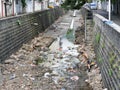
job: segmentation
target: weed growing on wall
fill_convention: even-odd
[[[100,39],[100,33],[97,33],[95,37],[96,43],[99,43]]]
[[[17,24],[20,25],[21,25],[21,21],[19,20],[17,20]]]
[[[110,57],[109,60],[112,67],[112,63],[113,64],[116,57],[116,55],[112,52],[108,53],[110,54]]]
[[[94,19],[93,21],[92,19],[92,25],[94,28],[95,23]]]
[[[116,63],[114,64],[113,65],[113,69],[116,69],[118,66],[118,64]]]
[[[105,48],[105,42],[104,40],[101,46],[103,48]]]
[[[113,73],[111,68],[110,70],[109,68],[108,72],[109,76],[112,76]]]
[[[100,56],[99,59],[98,59],[100,64],[101,64],[103,60],[102,59]]]

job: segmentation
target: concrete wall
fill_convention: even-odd
[[[30,40],[37,35],[38,35],[39,32],[42,32],[52,24],[55,20],[59,18],[59,16],[63,15],[63,9],[62,9],[58,7],[57,8],[48,10],[45,10],[40,12],[36,12],[34,13],[21,15],[7,18],[0,19],[0,60],[1,62],[5,59],[11,54],[16,51],[19,47],[21,47],[22,44]],[[36,25],[37,24],[39,25]]]
[[[94,46],[97,59],[97,62],[101,70],[102,77],[105,87],[109,88],[107,89],[110,90],[120,90],[120,26],[117,25],[113,23],[109,22],[106,21],[108,20],[103,17],[97,14],[97,15],[94,16],[94,25],[95,23],[94,28]]]

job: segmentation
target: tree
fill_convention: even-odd
[[[63,8],[68,9],[80,9],[82,5],[83,6],[87,1],[88,0],[65,0],[63,4],[62,5]]]

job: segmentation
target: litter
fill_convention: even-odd
[[[44,75],[45,78],[49,78],[50,74],[49,72],[46,72]]]
[[[74,76],[69,79],[76,81],[80,78],[78,76]]]
[[[13,74],[10,76],[10,80],[11,80],[15,78],[17,77],[15,76],[17,75]]]

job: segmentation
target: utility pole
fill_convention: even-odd
[[[109,11],[108,18],[110,22],[111,19],[111,0],[109,0]]]

